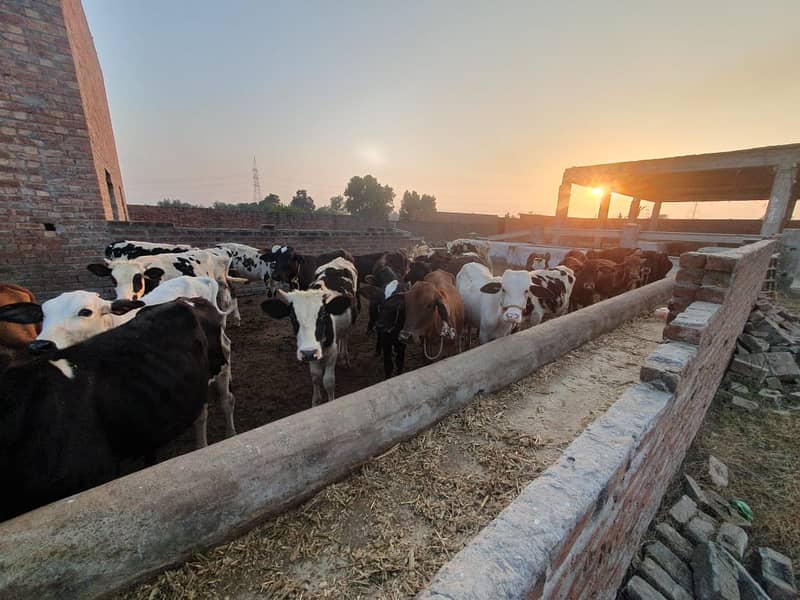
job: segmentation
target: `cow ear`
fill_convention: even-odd
[[[87,264],[87,269],[95,275],[99,277],[111,276],[112,271],[106,264],[98,263],[93,263],[88,265]]]
[[[261,303],[262,310],[270,317],[276,319],[283,319],[290,315],[290,306],[283,301],[277,298],[272,298]]]
[[[0,322],[6,322],[20,324],[34,324],[43,321],[43,313],[40,305],[28,302],[22,302],[20,303],[13,303],[0,307]]]
[[[346,310],[352,306],[350,297],[345,296],[337,296],[325,304],[326,311],[330,314],[335,315],[342,315]]]
[[[358,291],[359,294],[370,301],[370,302],[374,302],[379,300],[383,297],[384,293],[382,289],[373,285],[365,284],[360,287]]]
[[[556,299],[555,295],[552,291],[545,287],[537,285],[530,285],[529,289],[532,294],[537,297],[544,300],[548,300],[552,301]]]
[[[151,267],[146,269],[144,273],[145,277],[149,279],[157,281],[161,279],[164,274],[164,270],[158,267]]]
[[[447,308],[447,306],[443,303],[441,298],[437,298],[435,303],[436,309],[439,314],[441,319],[445,322],[449,323],[449,314]]]
[[[110,308],[112,313],[116,315],[123,315],[132,310],[145,306],[144,301],[137,300],[117,299],[112,302]]]
[[[489,282],[485,284],[480,288],[481,292],[489,294],[495,294],[500,292],[502,285],[500,282]]]
[[[365,276],[364,281],[366,283],[374,286],[376,283],[376,279],[374,275],[370,274]]]

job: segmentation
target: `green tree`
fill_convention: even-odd
[[[157,202],[157,206],[161,207],[184,208],[188,208],[195,206],[190,203],[182,201],[178,199],[169,198],[167,197]]]
[[[437,211],[435,196],[427,194],[420,195],[418,192],[406,190],[401,201],[401,207],[399,213],[401,219],[410,219],[414,214],[425,213],[432,213]]]
[[[393,202],[395,194],[392,188],[387,185],[381,185],[373,175],[365,175],[364,177],[356,176],[352,177],[348,184],[344,193],[346,199],[344,203],[345,210],[349,213],[356,216],[379,217],[386,218],[393,209]]]
[[[291,201],[290,205],[291,207],[305,211],[313,211],[315,207],[313,198],[308,195],[306,190],[300,188],[295,194]]]
[[[282,205],[281,204],[280,198],[277,194],[271,193],[258,203],[258,206],[267,210],[273,210]]]

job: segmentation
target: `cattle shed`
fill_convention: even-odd
[[[782,231],[794,209],[800,190],[797,180],[798,163],[800,163],[800,143],[713,153],[624,162],[571,167],[565,170],[559,190],[556,216],[566,220],[570,201],[572,184],[603,189],[598,215],[601,224],[607,221],[612,192],[632,197],[629,219],[636,220],[640,200],[654,202],[651,217],[651,229],[656,227],[662,203],[677,202],[742,201],[769,201],[760,232],[762,236],[770,236]]]

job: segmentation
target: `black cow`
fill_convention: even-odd
[[[5,519],[118,477],[121,460],[143,458],[154,461],[156,451],[191,425],[203,413],[208,395],[208,379],[220,370],[224,362],[221,340],[221,314],[204,299],[184,299],[144,309],[130,322],[70,347],[47,352],[36,358],[12,365],[0,375],[0,477],[7,492],[0,495],[0,519]],[[33,303],[0,311],[0,321],[29,322],[42,314],[31,314]]]
[[[316,256],[298,254],[291,246],[276,246],[269,251],[262,254],[261,259],[270,265],[272,274],[271,281],[290,289],[307,290],[315,278],[315,272],[319,266],[326,264],[336,258],[343,258],[354,264],[354,259],[350,253],[342,249]],[[268,288],[274,292],[275,285],[267,281]]]
[[[648,284],[665,278],[672,269],[673,265],[667,253],[649,250],[641,252],[644,262],[642,269],[642,285]]]
[[[370,318],[373,319],[373,308],[377,335],[376,355],[383,354],[384,372],[387,379],[392,376],[395,369],[397,374],[402,373],[404,368],[405,346],[399,339],[399,334],[405,324],[405,307],[404,292],[408,290],[408,285],[397,278],[391,268],[385,266],[379,277],[374,279],[374,284],[366,284],[361,287],[360,293],[370,300]]]

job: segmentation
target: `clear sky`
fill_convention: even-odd
[[[501,213],[535,212],[552,214],[563,169],[568,166],[800,142],[800,0],[734,0],[482,2],[432,0],[425,2],[206,0],[82,0],[103,69],[128,201],[151,204],[167,196],[198,204],[252,200],[252,157],[258,160],[262,193],[277,192],[285,202],[302,187],[321,205],[342,192],[350,176],[370,173],[394,188],[399,199],[406,188],[436,195],[440,210]],[[698,208],[697,216],[757,216],[761,208],[732,203]],[[570,215],[595,214],[597,201],[579,191]],[[671,217],[691,212],[691,206],[664,207]],[[627,209],[627,203],[614,200],[611,214]]]

